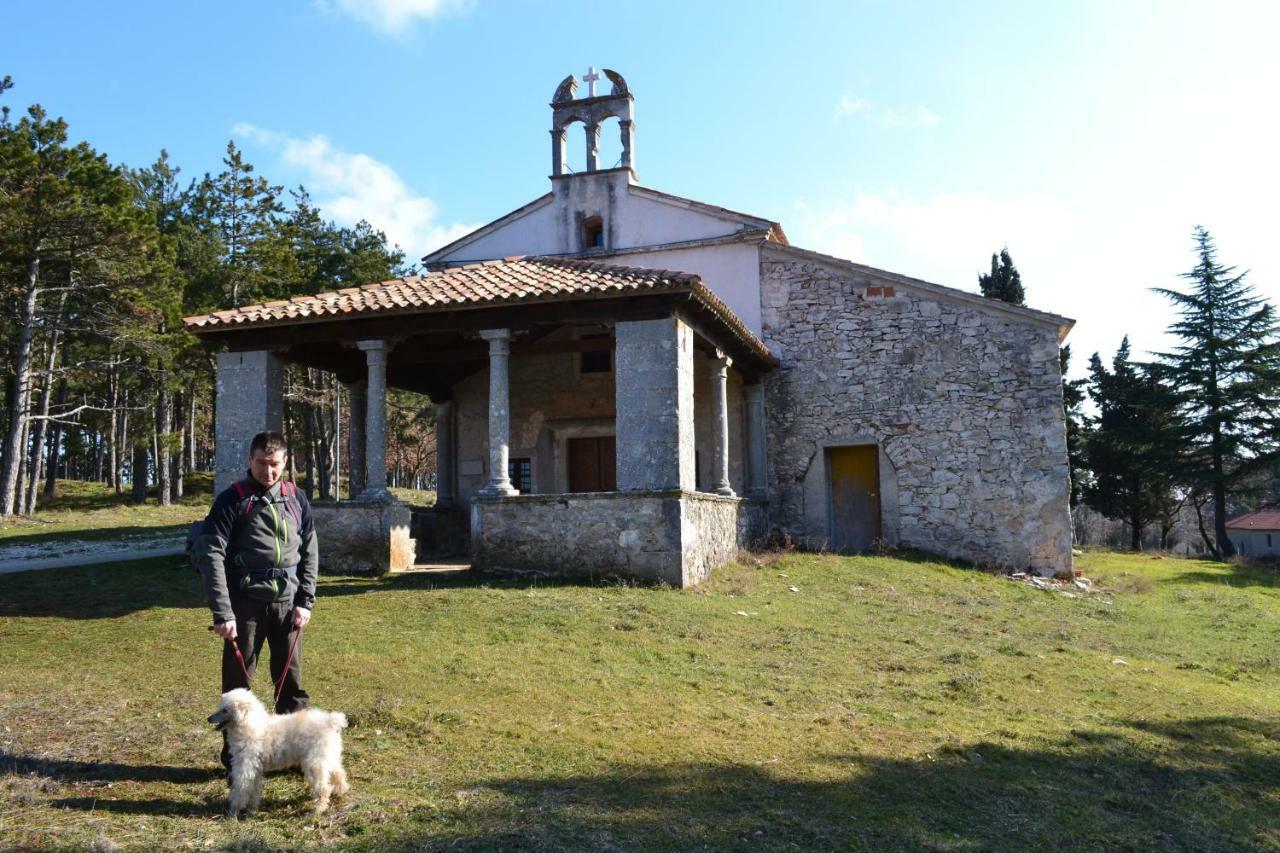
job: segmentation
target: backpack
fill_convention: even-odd
[[[232,483],[238,498],[236,518],[233,523],[230,539],[234,540],[240,533],[251,516],[255,497],[253,485],[246,479]],[[188,528],[183,557],[181,565],[192,569],[198,575],[199,569],[195,562],[194,553],[196,543],[203,534],[205,520],[200,520],[192,523]],[[296,484],[291,481],[281,481],[281,496],[284,500],[286,511],[293,519],[300,531],[302,523],[301,509]]]

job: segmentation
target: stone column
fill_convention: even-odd
[[[692,330],[677,316],[655,320],[616,323],[616,453],[617,483],[619,491],[672,490],[694,491],[693,362]]]
[[[348,457],[349,498],[355,498],[363,492],[366,484],[365,453],[367,405],[367,379],[348,384],[350,404],[349,406]]]
[[[634,120],[621,119],[619,122],[621,141],[621,166],[628,167],[634,169]]]
[[[552,176],[558,176],[564,173],[567,156],[566,146],[567,132],[565,128],[551,130],[552,144],[552,155],[553,163]]]
[[[386,447],[386,361],[389,346],[386,340],[366,340],[358,342],[359,348],[365,352],[367,364],[367,386],[365,422],[365,487],[359,497],[365,500],[388,500],[392,498],[387,488],[385,455]]]
[[[509,401],[509,347],[511,334],[509,329],[481,330],[480,336],[489,342],[489,397],[488,420],[490,469],[488,482],[478,493],[485,496],[510,496],[518,493],[509,480],[508,470],[510,422]]]
[[[728,368],[732,363],[732,359],[718,351],[712,363],[711,383],[714,451],[712,491],[716,494],[731,497],[736,495],[729,482],[729,432],[727,402],[727,386]]]
[[[457,503],[455,466],[456,454],[455,407],[454,401],[444,401],[436,405],[437,480],[436,487],[436,507],[440,509],[453,509]]]
[[[248,449],[254,435],[265,430],[281,431],[283,423],[283,365],[279,358],[269,351],[222,352],[217,355],[215,445],[215,495],[245,477],[248,467]]]
[[[596,171],[598,168],[598,163],[600,143],[600,127],[598,123],[591,123],[586,125],[586,171]]]
[[[767,461],[764,402],[764,382],[756,382],[745,386],[746,406],[746,417],[745,430],[746,434],[747,488],[747,496],[754,499],[767,499]]]

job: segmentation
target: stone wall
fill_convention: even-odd
[[[829,533],[825,448],[872,443],[880,448],[882,486],[892,487],[882,502],[883,526],[903,545],[984,564],[1032,569],[1044,575],[1071,573],[1068,477],[1056,325],[1052,320],[966,298],[961,294],[814,257],[765,248],[761,257],[763,335],[782,365],[766,379],[772,529],[810,547],[823,547]]]
[[[762,528],[763,515],[758,504],[738,499],[670,490],[666,491],[477,498],[472,502],[471,541],[473,567],[480,569],[532,569],[559,575],[600,577],[614,575],[684,587],[700,583],[715,568],[735,559],[739,545]]]
[[[217,353],[215,441],[215,468],[214,495],[219,494],[234,482],[243,478],[248,468],[249,445],[256,434],[266,430],[281,430],[283,422],[283,364],[277,356],[267,351],[235,351]]]
[[[415,560],[415,543],[410,534],[411,512],[408,506],[399,502],[347,501],[315,501],[312,506],[320,553],[320,569],[322,573],[365,574],[377,575],[411,568]]]

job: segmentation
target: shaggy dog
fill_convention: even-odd
[[[222,694],[219,709],[207,719],[220,731],[225,731],[231,756],[229,816],[236,817],[244,810],[256,811],[262,798],[264,775],[267,771],[296,767],[300,768],[316,799],[315,811],[318,815],[327,809],[331,794],[343,795],[350,789],[342,763],[341,730],[348,725],[344,713],[305,709],[286,715],[270,714],[253,693],[246,689],[235,689]]]

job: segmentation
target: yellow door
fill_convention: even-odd
[[[834,447],[827,450],[827,467],[829,479],[830,536],[831,546],[836,551],[861,551],[871,549],[881,534],[878,470],[878,452],[875,446]]]

